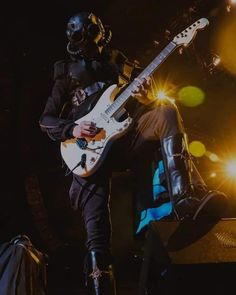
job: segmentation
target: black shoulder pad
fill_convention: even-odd
[[[62,78],[62,77],[67,75],[67,62],[64,60],[60,60],[54,63],[54,80]]]

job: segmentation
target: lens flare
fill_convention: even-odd
[[[209,159],[213,162],[218,162],[219,160],[219,158],[216,154],[212,153],[209,155]]]
[[[189,150],[192,155],[196,157],[200,157],[204,156],[205,152],[206,154],[206,149],[204,144],[199,141],[192,141],[189,145]]]
[[[215,178],[217,176],[216,172],[211,172],[210,176],[211,178]]]
[[[188,86],[181,88],[178,93],[178,97],[180,102],[184,105],[188,107],[195,107],[203,103],[203,102],[205,98],[205,94],[200,88],[193,86]]]

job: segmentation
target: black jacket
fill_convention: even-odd
[[[130,63],[124,55],[120,51],[112,49],[109,52],[91,60],[77,59],[71,59],[58,61],[54,65],[54,83],[52,90],[40,119],[39,123],[42,131],[46,132],[53,141],[63,141],[72,137],[72,132],[74,125],[75,127],[74,121],[88,113],[92,109],[106,87],[112,84],[128,83],[140,70],[136,65]],[[82,100],[81,93],[86,98]]]

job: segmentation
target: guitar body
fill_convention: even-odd
[[[109,116],[103,111],[110,106],[114,101],[115,96],[117,95],[120,90],[115,83],[106,90],[99,99],[93,110],[83,117],[74,122],[78,124],[82,121],[90,121],[96,123],[96,127],[100,129],[100,132],[93,137],[85,137],[81,139],[72,138],[61,143],[61,154],[63,159],[70,170],[74,173],[82,177],[86,177],[91,175],[99,168],[111,145],[114,140],[119,138],[127,132],[133,120],[129,116],[121,122],[118,122],[114,116]],[[82,159],[82,166],[81,162]]]

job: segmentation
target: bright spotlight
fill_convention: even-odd
[[[166,93],[163,91],[161,90],[157,92],[157,98],[161,100],[163,100],[167,98]]]
[[[232,160],[230,160],[226,165],[226,170],[229,176],[235,178],[236,178],[236,159]]]
[[[157,92],[156,96],[159,101],[163,101],[165,100],[169,101],[169,102],[174,104],[175,103],[175,99],[168,96],[165,91],[161,90]]]

